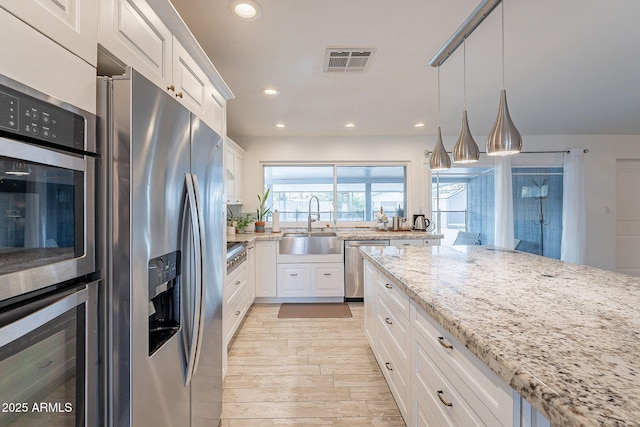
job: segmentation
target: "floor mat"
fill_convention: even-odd
[[[347,303],[283,303],[280,307],[278,315],[278,318],[348,318],[353,316]]]

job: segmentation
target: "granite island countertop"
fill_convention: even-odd
[[[367,258],[377,264],[388,278],[402,289],[420,306],[556,426],[640,426],[640,279],[621,274],[524,253],[483,246],[390,247],[361,247]]]
[[[385,231],[370,229],[337,229],[336,234],[342,240],[385,240],[396,239],[400,240],[421,239],[442,239],[445,235],[428,232],[407,230],[405,231]],[[244,242],[276,240],[280,240],[284,232],[274,233],[268,231],[263,233],[243,233],[227,235],[227,242]],[[314,228],[314,233],[321,233],[323,232]],[[305,232],[307,231],[291,230],[295,232]]]

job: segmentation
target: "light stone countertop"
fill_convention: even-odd
[[[434,234],[429,232],[419,231],[380,231],[372,229],[339,229],[335,232],[341,240],[380,240],[397,239],[401,240],[418,239],[441,239],[445,236],[441,234]],[[244,242],[278,240],[282,238],[283,232],[275,233],[268,231],[263,233],[243,233],[227,235],[227,242]],[[314,233],[320,233],[322,232],[314,228]],[[295,230],[294,232],[307,232],[305,231]]]
[[[430,315],[556,426],[640,426],[640,279],[595,268],[567,263],[526,253],[478,246],[395,247],[361,247],[366,257],[378,265],[387,277],[402,289]]]

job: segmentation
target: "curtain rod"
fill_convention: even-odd
[[[523,151],[516,154],[555,154],[557,153],[570,154],[571,150],[555,150],[551,151]],[[432,154],[432,150],[425,150],[425,156],[428,156]],[[589,149],[583,149],[583,154],[589,153]],[[480,154],[486,154],[486,152],[480,151]],[[448,154],[452,154],[452,151],[447,151]]]
[[[503,0],[483,0],[456,31],[453,34],[445,44],[431,60],[428,64],[433,67],[437,67],[443,64],[455,51],[464,41]]]

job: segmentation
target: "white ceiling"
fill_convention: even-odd
[[[413,135],[435,135],[438,120],[437,70],[427,65],[444,43],[479,4],[479,0],[256,0],[262,5],[263,17],[254,21],[244,21],[232,15],[227,6],[229,0],[171,0],[236,96],[228,105],[228,134],[232,137],[266,136]],[[506,0],[505,5],[505,84],[510,112],[518,129],[525,135],[601,134],[640,135],[640,36],[637,31],[640,6],[639,0]],[[501,86],[501,15],[499,6],[467,40],[467,107],[471,131],[475,135],[486,135],[495,121]],[[464,99],[463,80],[463,52],[462,47],[440,67],[441,87],[441,123],[443,135],[458,135]],[[325,49],[332,47],[363,47],[377,50],[369,69],[363,73],[323,73]],[[282,93],[271,99],[262,94],[264,87],[275,87]],[[412,124],[419,121],[427,122],[427,127],[416,129]],[[346,122],[356,122],[356,128],[345,129]],[[286,129],[275,128],[277,122],[286,123]]]

